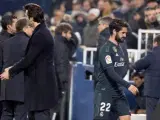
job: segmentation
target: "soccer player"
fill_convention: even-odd
[[[124,22],[120,20],[116,19],[114,19],[109,25],[110,36],[108,41],[101,47],[99,51],[97,72],[98,70],[97,77],[95,87],[94,116],[94,120],[109,120],[109,116],[110,112],[111,111],[117,115],[118,114],[120,120],[130,120],[129,104],[128,103],[121,88],[123,86],[125,87],[135,95],[137,94],[138,90],[135,86],[129,84],[127,81],[123,80],[123,78],[126,74],[125,69],[127,69],[126,64],[124,51],[119,43],[124,42],[124,40],[127,34],[127,31],[128,25]]]

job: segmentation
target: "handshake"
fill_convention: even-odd
[[[12,66],[7,68],[6,67],[4,71],[0,76],[1,80],[8,80],[10,77],[9,72],[10,68],[12,68]]]

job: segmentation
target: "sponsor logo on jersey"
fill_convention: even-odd
[[[105,58],[105,60],[107,64],[111,64],[112,62],[111,56],[109,55],[108,54]]]
[[[125,64],[125,62],[115,62],[114,65],[114,67],[123,67]]]

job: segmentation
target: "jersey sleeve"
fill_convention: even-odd
[[[108,52],[100,52],[99,54],[100,62],[101,66],[105,72],[105,75],[109,77],[107,78],[109,78],[119,84],[127,88],[131,85],[127,82],[128,81],[123,80],[123,78],[119,76],[115,70],[114,69],[114,64],[112,60],[111,52],[107,51]]]

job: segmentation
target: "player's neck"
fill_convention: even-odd
[[[116,41],[114,36],[110,36],[109,38],[109,42],[110,41],[116,45],[118,45],[118,42]]]

